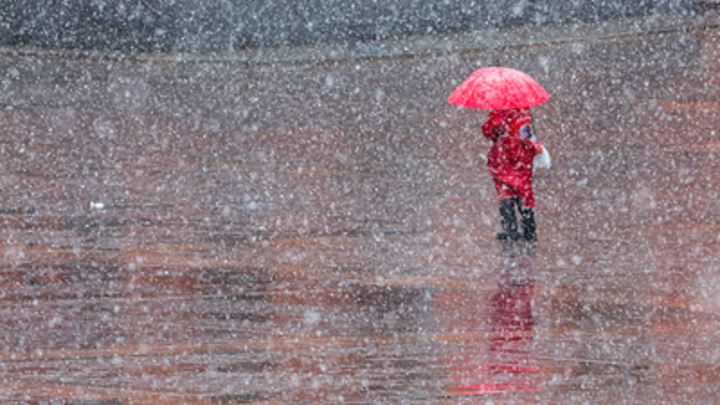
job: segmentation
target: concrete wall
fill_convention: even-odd
[[[131,52],[201,52],[224,51],[257,46],[297,45],[337,41],[368,40],[398,36],[480,29],[494,27],[578,21],[588,21],[671,12],[694,12],[697,0],[395,0],[166,0],[6,0],[0,3],[0,46],[57,48]]]

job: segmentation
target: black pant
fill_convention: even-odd
[[[500,205],[499,210],[502,218],[501,221],[503,232],[497,235],[499,239],[505,239],[518,240],[522,238],[528,241],[537,241],[536,228],[536,223],[534,217],[534,212],[532,208],[523,207],[520,197],[514,197],[500,200]],[[522,227],[522,236],[518,231],[518,225],[516,217],[515,204],[521,216],[520,220]]]

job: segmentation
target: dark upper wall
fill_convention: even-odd
[[[259,46],[298,45],[325,42],[374,39],[408,35],[482,29],[492,27],[579,21],[589,21],[672,12],[693,12],[697,7],[694,0],[414,0],[144,0],[5,0],[0,3],[0,46],[56,48],[130,52],[212,52]]]

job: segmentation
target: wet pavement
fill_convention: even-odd
[[[497,42],[492,47],[302,60],[263,61],[105,56],[90,54],[3,51],[0,60],[0,166],[0,399],[3,403],[142,404],[325,403],[599,403],[699,404],[715,402],[720,381],[720,225],[718,195],[720,105],[718,99],[720,27],[710,15],[640,32],[607,30],[607,26],[556,27],[554,40]],[[535,109],[536,131],[553,156],[553,168],[535,174],[539,245],[502,247],[493,238],[499,226],[496,197],[483,163],[488,146],[478,133],[486,113],[451,107],[444,99],[475,68],[499,64],[530,72],[552,95],[551,101]],[[632,20],[626,27],[641,26],[649,21]]]

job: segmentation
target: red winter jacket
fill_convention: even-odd
[[[482,127],[483,135],[493,142],[488,155],[488,169],[495,182],[500,199],[518,196],[523,199],[523,206],[529,208],[534,207],[534,197],[532,188],[533,158],[542,152],[542,146],[537,140],[532,130],[532,119],[529,109],[492,111],[487,122]]]

